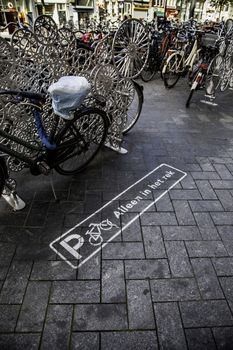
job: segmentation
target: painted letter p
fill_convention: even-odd
[[[70,235],[60,242],[60,246],[61,245],[72,255],[77,259],[81,259],[82,257],[77,251],[84,243],[84,238],[77,234],[73,234],[71,235]],[[72,240],[77,240],[78,242],[77,244],[72,247],[67,243],[71,241]]]

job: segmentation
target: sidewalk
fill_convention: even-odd
[[[0,201],[0,349],[15,350],[53,349],[112,350],[146,350],[163,349],[172,350],[233,349],[233,129],[232,92],[225,93],[218,101],[222,104],[214,108],[200,103],[200,94],[194,95],[194,102],[188,110],[184,108],[188,92],[188,86],[181,82],[172,90],[165,90],[161,81],[156,80],[144,85],[145,100],[141,118],[132,131],[126,136],[124,145],[129,151],[127,155],[119,155],[108,149],[103,150],[96,161],[84,172],[72,178],[55,175],[54,182],[59,202],[54,201],[49,179],[45,177],[33,177],[26,172],[16,175],[19,195],[28,203],[24,211],[13,213],[4,201]],[[95,257],[91,259],[78,270],[73,269],[49,248],[49,243],[95,211],[126,188],[163,162],[188,173],[181,182],[138,219]]]

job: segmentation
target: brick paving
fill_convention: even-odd
[[[55,349],[98,350],[144,350],[165,349],[170,350],[233,349],[233,136],[232,93],[228,92],[219,99],[221,106],[213,107],[199,103],[200,95],[194,96],[194,103],[188,111],[184,107],[187,91],[186,85],[181,83],[174,90],[166,91],[160,81],[156,80],[145,86],[145,103],[140,121],[125,139],[125,145],[129,151],[128,155],[122,156],[106,149],[102,151],[97,160],[83,173],[71,178],[54,175],[55,188],[60,201],[54,202],[49,179],[45,177],[32,177],[26,172],[17,176],[19,193],[28,204],[22,212],[13,213],[4,201],[0,201],[0,349],[14,350]],[[162,163],[166,163],[187,172],[188,176],[97,255],[77,271],[72,269],[49,248],[49,242],[97,209],[128,186]],[[124,218],[129,219],[133,214],[129,213]]]

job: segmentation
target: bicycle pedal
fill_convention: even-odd
[[[42,162],[40,162],[37,164],[39,169],[40,170],[42,174],[47,175],[49,174],[51,170],[47,163],[46,164],[43,160]]]

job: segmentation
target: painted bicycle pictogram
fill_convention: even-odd
[[[101,236],[102,231],[108,231],[112,229],[113,227],[120,228],[115,224],[113,224],[110,220],[106,219],[107,220],[104,220],[100,223],[97,224],[93,223],[89,224],[90,229],[84,234],[86,235],[90,235],[89,239],[89,243],[94,246],[96,246],[102,244],[103,240],[102,234]]]

